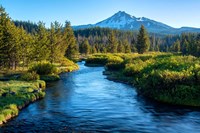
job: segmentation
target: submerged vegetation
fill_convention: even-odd
[[[177,105],[200,106],[200,83],[199,85],[200,77],[200,59],[196,57],[190,56],[181,56],[180,54],[164,53],[148,53],[144,54],[96,54],[92,56],[86,60],[86,64],[101,64],[105,66],[106,70],[104,73],[107,74],[109,79],[118,81],[122,81],[127,82],[133,85],[137,88],[138,93],[151,98],[158,101]]]

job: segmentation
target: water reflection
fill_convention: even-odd
[[[198,109],[178,107],[161,104],[139,96],[131,86],[120,83],[109,81],[102,75],[103,67],[87,67],[80,63],[80,70],[72,73],[61,75],[62,80],[48,85],[46,96],[45,98],[29,106],[21,112],[19,116],[14,119],[1,128],[0,131],[5,132],[15,131],[18,132],[52,132],[56,131],[61,132],[70,132],[74,131],[83,132],[145,132],[151,133],[160,132],[179,132],[183,133],[194,132],[200,132],[199,128],[200,126],[200,112]]]

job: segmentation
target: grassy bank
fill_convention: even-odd
[[[34,63],[29,66],[28,72],[35,72],[39,75],[40,79],[41,80],[48,81],[46,82],[56,81],[60,79],[60,78],[59,74],[69,72],[71,72],[79,69],[79,66],[75,63],[74,62],[69,60],[67,58],[63,59],[60,63],[53,63],[53,64],[49,62],[38,62]]]
[[[10,119],[18,115],[19,110],[20,110],[32,102],[33,102],[45,96],[45,91],[44,93],[45,86],[46,86],[44,81],[39,80],[37,81],[32,81],[28,82],[24,81],[8,81],[0,82],[0,125],[7,122]]]
[[[46,85],[45,81],[55,81],[60,79],[59,74],[61,73],[70,72],[79,69],[79,66],[75,63],[67,59],[65,59],[61,62],[52,64],[48,62],[37,62],[30,64],[29,68],[22,69],[20,68],[14,71],[15,70],[1,70],[0,73],[0,121],[0,125],[7,122],[10,119],[18,115],[19,110],[20,110],[32,102],[44,97],[45,95],[44,88],[45,90]]]
[[[134,85],[137,89],[138,93],[151,98],[158,101],[172,104],[177,105],[200,106],[200,64],[200,59],[192,56],[182,56],[178,54],[166,53],[149,53],[141,55],[135,54],[99,54],[91,56],[86,62],[86,64],[101,64],[105,66],[106,70],[105,74],[107,74],[109,79],[117,81],[125,82]]]
[[[34,62],[28,65],[30,66],[26,67],[19,67],[15,70],[6,69],[6,68],[0,70],[0,81],[17,80],[19,80],[20,79],[22,75],[25,75],[29,77],[32,75],[29,73],[35,72],[39,75],[39,79],[42,80],[49,82],[50,81],[56,81],[60,79],[60,78],[59,74],[69,72],[71,72],[79,69],[79,67],[77,64],[70,60],[66,58],[63,59],[63,60],[58,63],[53,63],[53,64],[49,62],[44,61],[42,62]]]

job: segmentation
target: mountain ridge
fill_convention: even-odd
[[[74,31],[75,30],[88,28],[99,27],[104,28],[108,28],[122,30],[138,30],[142,24],[143,25],[144,25],[148,32],[154,33],[167,34],[180,34],[184,32],[200,32],[200,28],[189,27],[185,26],[180,28],[175,28],[161,22],[156,21],[145,17],[136,17],[126,13],[125,11],[119,11],[110,17],[106,19],[101,21],[94,24],[82,25],[77,26],[73,26]]]

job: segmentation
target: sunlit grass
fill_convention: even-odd
[[[112,71],[112,74],[108,75],[108,78],[113,80],[124,81],[131,83],[136,87],[139,93],[152,98],[159,101],[175,104],[195,106],[200,106],[200,74],[200,59],[196,57],[192,56],[182,56],[178,54],[155,52],[140,54],[135,53],[133,54],[96,54],[89,57],[85,62],[89,64],[95,63],[94,64],[102,63],[105,67],[107,71]]]
[[[29,103],[34,101],[40,98],[44,97],[45,93],[44,91],[45,87],[46,86],[44,81],[37,80],[39,81],[32,81],[28,82],[24,81],[8,81],[0,82],[0,124],[1,124],[12,117],[18,115],[19,110]]]

